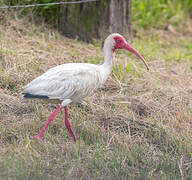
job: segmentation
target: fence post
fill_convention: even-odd
[[[109,33],[116,32],[123,34],[126,38],[131,39],[131,0],[101,0],[99,1],[81,4],[67,5],[61,5],[60,11],[59,22],[59,28],[60,32],[67,36],[79,38],[85,40],[90,40],[93,38],[102,38],[106,37]]]

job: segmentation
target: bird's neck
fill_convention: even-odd
[[[107,79],[111,72],[113,67],[114,58],[113,55],[113,51],[114,53],[113,47],[109,41],[105,41],[103,51],[104,49],[104,62],[101,66],[101,72],[100,70],[101,78],[101,84],[105,84],[104,83]]]
[[[102,66],[110,72],[108,73],[111,73],[113,66],[114,59],[113,54],[113,50],[109,47],[104,47],[104,62]]]

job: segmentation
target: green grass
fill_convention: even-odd
[[[186,18],[189,14],[192,8],[192,1],[190,0],[180,1],[182,0],[145,0],[139,1],[141,0],[134,0],[136,1],[132,1],[132,17],[134,24],[140,27],[149,28],[152,26],[155,27],[166,27],[164,26],[170,24],[177,25],[182,25]]]

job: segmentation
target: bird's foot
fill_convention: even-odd
[[[38,135],[34,136],[30,136],[30,139],[32,139],[36,138],[38,141],[39,142],[41,143],[42,141],[41,142],[41,137]]]

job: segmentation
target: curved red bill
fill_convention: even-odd
[[[127,43],[125,43],[123,47],[125,49],[133,53],[138,57],[139,57],[146,67],[148,71],[149,69],[149,67],[144,58],[141,54]]]

